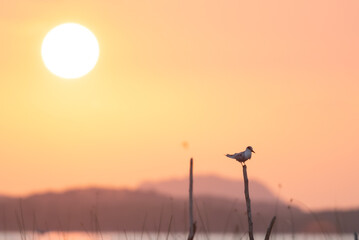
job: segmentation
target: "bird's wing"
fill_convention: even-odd
[[[245,159],[244,152],[238,152],[240,153],[228,154],[226,155],[227,157],[241,161],[244,161]]]
[[[245,156],[244,157],[244,152],[239,152],[241,153],[235,153],[234,155],[236,160],[244,160]]]
[[[235,154],[226,154],[227,157],[235,159]]]

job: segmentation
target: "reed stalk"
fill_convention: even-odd
[[[276,219],[276,216],[274,216],[271,221],[266,233],[265,238],[265,240],[269,240],[272,229]]]
[[[190,164],[189,181],[189,220],[190,228],[188,238],[188,240],[193,240],[196,230],[196,223],[194,222],[193,215],[193,158],[191,158],[190,160]]]

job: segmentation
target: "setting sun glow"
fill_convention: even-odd
[[[355,209],[357,233],[359,230],[359,191],[354,190],[359,183],[359,0],[249,1],[205,1],[197,0],[169,1],[21,0],[1,0],[0,5],[0,202],[0,240],[2,228],[8,231],[2,199],[5,195],[20,198],[43,192],[93,187],[140,189],[144,182],[187,178],[190,158],[194,159],[194,175],[221,176],[242,181],[242,164],[224,155],[243,152],[250,145],[256,152],[248,163],[248,178],[252,181],[263,182],[277,199],[267,205],[278,207],[278,219],[296,212],[293,206],[282,214],[281,203],[295,205],[300,201],[306,210]],[[26,220],[27,230],[42,229],[33,225],[37,207]],[[66,220],[50,211],[54,228],[60,223],[67,227]],[[164,205],[162,229],[166,230],[165,216],[171,217],[172,209]],[[177,224],[180,220],[174,216],[170,231],[180,231]],[[298,221],[290,218],[285,224],[298,230]],[[112,223],[119,229],[129,229],[116,218]],[[348,226],[334,222],[333,229],[342,230]],[[96,227],[92,210],[87,221]],[[10,209],[7,214],[16,221],[15,209]],[[216,219],[209,218],[213,230],[217,229]],[[243,199],[243,192],[237,191],[238,204]],[[259,217],[269,224],[271,215]],[[341,218],[336,212],[325,216]],[[252,212],[263,214],[255,206]],[[211,183],[211,188],[224,190]],[[274,228],[283,229],[276,221]],[[242,209],[236,215],[239,222]],[[97,230],[83,226],[83,230]]]
[[[99,56],[99,46],[95,35],[88,29],[76,23],[67,23],[58,26],[49,31],[43,41],[41,51],[43,60],[48,70],[57,76],[67,79],[72,79],[82,77],[92,70],[96,64]]]

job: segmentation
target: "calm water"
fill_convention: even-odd
[[[96,234],[91,232],[85,233],[87,232],[50,232],[43,234],[31,233],[23,234],[11,232],[0,233],[0,240],[168,240],[183,240],[187,239],[187,234],[175,233],[166,234],[148,233],[135,233],[131,232],[125,233],[108,233]],[[326,239],[335,240],[354,240],[354,234],[337,235],[335,234],[296,234],[294,237],[290,234],[273,234],[270,239],[277,240],[328,240]],[[249,238],[244,234],[196,234],[195,239],[198,240],[246,240]],[[254,239],[264,239],[264,234],[256,234]]]
[[[9,232],[5,233],[0,233],[0,240],[122,240],[168,240],[182,240],[187,239],[187,234],[175,233],[166,234],[148,233],[135,233],[131,232],[125,233],[106,233],[98,234],[90,232],[50,232],[43,234],[31,233],[21,234],[17,232]],[[294,237],[290,234],[273,234],[270,239],[277,240],[324,240],[328,239],[335,240],[354,240],[354,234],[345,234],[341,235],[333,234],[296,234]],[[244,234],[196,234],[195,239],[202,240],[245,240],[249,238]],[[253,237],[256,239],[264,239],[264,234],[257,234]]]

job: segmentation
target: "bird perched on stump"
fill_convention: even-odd
[[[252,147],[250,146],[248,146],[245,151],[233,154],[227,154],[226,156],[230,158],[235,159],[243,165],[244,165],[247,160],[251,159],[252,153],[252,152],[255,153]]]

